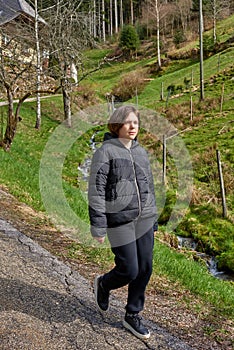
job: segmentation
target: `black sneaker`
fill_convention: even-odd
[[[100,311],[107,311],[109,307],[109,291],[105,291],[103,287],[101,282],[102,280],[102,276],[98,276],[95,278],[94,287],[94,291],[96,303]]]
[[[139,315],[140,314],[132,314],[126,313],[125,316],[123,323],[123,326],[127,329],[131,331],[135,336],[141,339],[147,339],[150,337],[150,333],[148,329],[142,325],[141,318]]]

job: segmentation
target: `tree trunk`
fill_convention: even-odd
[[[8,106],[8,110],[7,125],[4,137],[2,143],[2,147],[3,147],[5,151],[9,151],[14,138],[16,132],[17,122],[15,119],[13,107],[13,94],[10,88],[8,86],[7,88]]]
[[[215,44],[217,39],[216,36],[216,0],[214,0],[213,7],[213,40]]]
[[[124,24],[123,17],[123,4],[122,0],[120,0],[120,24],[122,29]]]
[[[71,102],[70,89],[68,85],[67,80],[65,77],[63,80],[62,78],[61,84],[63,96],[63,102],[64,110],[65,120],[67,123],[68,127],[71,127]]]
[[[113,34],[113,4],[112,0],[110,0],[110,35],[112,38]]]
[[[13,102],[14,96],[12,91],[10,87],[6,86],[8,102],[8,112],[7,125],[5,133],[3,140],[1,144],[5,151],[9,151],[14,138],[16,134],[17,125],[20,117],[19,115],[21,106],[25,99],[27,99],[31,94],[32,93],[27,93],[24,97],[19,100],[15,113],[14,112],[14,107]]]
[[[157,49],[158,65],[160,69],[161,67],[161,61],[160,44],[160,17],[158,4],[158,0],[155,0],[155,4],[156,18],[157,35]]]
[[[105,20],[105,4],[104,0],[102,0],[102,25],[103,39],[104,43],[106,40],[106,35]]]
[[[117,0],[115,0],[115,32],[117,35],[118,31],[118,13]]]
[[[204,78],[203,61],[203,32],[204,28],[203,21],[202,0],[199,0],[199,40],[200,58],[200,101],[204,100]]]
[[[36,129],[40,129],[41,123],[41,104],[40,93],[39,93],[41,86],[41,61],[40,50],[39,37],[38,18],[38,7],[37,0],[35,0],[35,34],[36,44],[37,62],[36,66],[37,78],[37,103],[37,107],[36,122],[35,127]]]
[[[134,14],[133,1],[131,0],[130,4],[131,10],[131,23],[133,26],[134,22]]]
[[[95,39],[97,36],[97,31],[96,27],[97,29],[96,13],[96,0],[93,0],[93,35]]]

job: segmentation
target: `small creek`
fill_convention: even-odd
[[[234,281],[234,275],[229,274],[223,271],[218,270],[217,265],[217,261],[215,257],[202,252],[196,251],[197,247],[197,244],[193,238],[186,238],[181,236],[177,236],[178,242],[178,248],[181,249],[187,249],[195,252],[197,256],[198,257],[204,260],[209,271],[213,276],[220,279]]]
[[[178,248],[181,249],[186,249],[194,251],[198,257],[204,260],[209,271],[213,276],[220,279],[234,281],[234,275],[229,274],[223,271],[219,271],[217,267],[217,262],[215,257],[207,255],[207,254],[197,251],[196,252],[197,246],[197,244],[193,238],[187,238],[180,236],[177,235],[178,243]],[[82,164],[78,166],[78,170],[80,171],[82,175],[82,180],[87,183],[85,184],[87,185],[91,163],[91,158],[87,158]],[[97,148],[97,146],[95,140],[95,136],[96,136],[98,132],[95,132],[92,136],[90,140],[90,147],[94,153]]]
[[[78,169],[82,175],[82,180],[88,182],[89,174],[91,163],[91,158],[86,158],[83,163],[78,166]],[[94,153],[97,148],[95,140],[95,136],[99,133],[98,132],[97,130],[92,136],[90,140],[90,147]],[[79,175],[78,173],[78,177],[80,177]]]

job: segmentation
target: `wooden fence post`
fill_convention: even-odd
[[[163,101],[164,97],[164,86],[162,85],[164,85],[162,81],[161,83],[161,87],[160,100]]]
[[[4,120],[3,109],[1,109],[1,129],[0,134],[1,132],[0,137],[0,141],[2,141],[4,133]]]
[[[191,89],[193,86],[193,80],[194,82],[193,74],[193,70],[192,68],[191,75]]]
[[[171,93],[171,88],[169,88],[166,101],[166,109],[168,106],[169,100]]]
[[[221,191],[222,201],[223,213],[223,217],[227,217],[227,211],[226,202],[225,191],[223,178],[221,162],[220,158],[220,154],[219,150],[216,150],[217,161],[219,174],[220,185]]]
[[[218,73],[220,69],[220,58],[221,54],[219,54],[218,57]]]
[[[220,113],[222,113],[223,104],[224,96],[224,85],[225,85],[223,82],[222,87],[221,97],[220,106]]]
[[[194,120],[193,119],[193,98],[194,97],[190,96],[190,121]]]
[[[167,136],[163,135],[163,168],[162,181],[164,185],[166,182],[166,137]]]

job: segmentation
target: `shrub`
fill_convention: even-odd
[[[204,57],[209,57],[209,56],[214,50],[214,40],[212,36],[204,35],[203,38],[203,47]]]
[[[126,50],[132,52],[136,51],[139,47],[140,43],[139,37],[134,27],[130,25],[125,25],[127,26],[124,26],[120,34],[120,39],[119,43],[120,47],[121,47]]]
[[[175,86],[173,83],[167,87],[167,90],[170,95],[173,95],[175,92]]]
[[[112,94],[122,101],[126,101],[135,96],[137,90],[137,94],[138,93],[142,92],[146,84],[146,73],[142,71],[133,71],[123,76],[118,83],[118,84],[113,87]]]
[[[147,38],[147,26],[144,24],[137,23],[136,26],[136,30],[140,40],[148,39]]]
[[[174,36],[173,41],[177,48],[178,46],[179,48],[179,44],[180,44],[185,41],[186,41],[186,38],[183,32],[184,31],[178,30],[177,30]]]
[[[76,86],[75,90],[72,95],[72,101],[78,109],[83,109],[95,104],[98,103],[95,91],[90,85],[81,86],[83,85],[81,85],[77,87]]]

